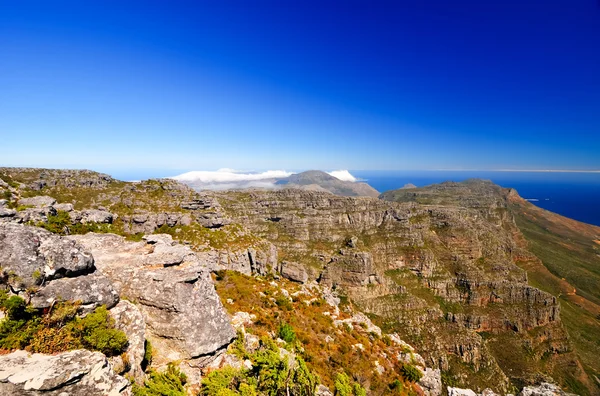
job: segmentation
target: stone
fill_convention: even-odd
[[[55,204],[53,205],[54,207],[57,211],[72,212],[74,209],[74,207],[72,203],[61,203],[59,204]]]
[[[423,371],[423,375],[418,384],[421,388],[426,396],[441,396],[443,387],[442,386],[441,376],[441,372],[439,368],[434,369],[430,368],[425,368]]]
[[[7,279],[8,284],[15,290],[22,290],[49,280],[65,277],[72,277],[93,272],[95,267],[92,255],[75,242],[51,233],[40,228],[20,224],[8,223],[0,223],[0,261],[4,273],[9,275]]]
[[[236,329],[241,329],[248,325],[252,324],[253,322],[251,315],[246,312],[237,312],[232,316],[231,321],[232,326]]]
[[[524,387],[519,395],[522,396],[577,396],[572,394],[567,393],[562,390],[556,385],[544,382],[536,386],[530,386]]]
[[[112,213],[102,210],[93,209],[89,209],[81,212],[81,223],[113,223],[114,216]]]
[[[326,385],[319,384],[316,389],[315,395],[318,396],[333,396],[333,394],[328,387],[324,386]]]
[[[144,372],[142,368],[142,362],[144,358],[145,350],[145,338],[146,326],[143,315],[137,307],[132,303],[122,299],[117,305],[110,310],[110,314],[115,320],[115,327],[121,330],[126,334],[128,342],[126,352],[125,350],[130,366],[130,370],[128,371],[139,384],[143,383],[144,377]]]
[[[31,354],[25,351],[19,350],[6,355],[0,355],[0,395],[27,395],[34,396],[41,395],[56,396],[73,395],[106,396],[130,395],[131,391],[128,380],[114,373],[112,368],[105,356],[99,352],[93,352],[85,350],[78,350],[60,353],[55,355]]]
[[[3,207],[0,207],[0,218],[5,218],[14,217],[17,213],[17,211],[16,210]]]
[[[235,332],[216,292],[210,276],[209,265],[201,260],[190,248],[178,244],[168,245],[168,238],[151,238],[143,242],[130,242],[117,235],[89,233],[85,235],[69,236],[93,253],[98,270],[110,279],[120,295],[135,303],[142,314],[146,325],[146,337],[151,341],[156,354],[153,361],[159,366],[170,361],[197,359],[214,354],[228,345],[235,337]],[[173,265],[169,249],[178,252],[185,252],[185,259],[182,263]],[[157,251],[157,246],[162,246],[165,250]],[[149,262],[156,264],[150,266]]]
[[[74,278],[63,278],[54,280],[46,284],[31,296],[31,302],[32,306],[39,309],[50,307],[55,300],[67,301],[81,301],[82,306],[85,310],[90,311],[101,305],[105,305],[110,309],[118,303],[119,297],[108,278],[101,273],[97,272],[92,274],[81,276]]]
[[[470,389],[465,389],[450,387],[448,385],[448,396],[478,396],[477,393]]]
[[[279,272],[282,276],[290,280],[297,282],[304,283],[308,281],[308,275],[303,265],[295,262],[289,262],[285,261],[280,264]]]
[[[52,206],[57,202],[54,198],[47,196],[36,196],[34,197],[26,198],[22,198],[18,201],[19,205],[37,207],[45,207]]]

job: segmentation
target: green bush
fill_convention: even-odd
[[[166,372],[159,372],[153,371],[149,374],[149,378],[145,381],[144,386],[141,386],[134,384],[132,390],[134,396],[186,396],[185,385],[187,381],[186,375],[180,371],[177,367],[172,364],[168,364]]]
[[[411,382],[417,382],[421,379],[423,374],[422,373],[418,368],[411,364],[404,364],[402,368],[401,369],[402,376],[407,380]]]
[[[277,347],[271,342],[264,342],[260,350],[248,356],[252,363],[252,369],[248,370],[227,368],[211,372],[202,382],[201,395],[206,396],[231,396],[235,395],[250,396],[264,395],[275,396],[313,396],[320,379],[309,370],[303,359],[297,357],[293,365],[289,367],[287,358],[282,358]]]
[[[50,311],[45,314],[28,306],[22,298],[17,296],[7,297],[5,292],[0,294],[0,309],[6,314],[6,318],[0,322],[0,349],[8,350],[17,349],[25,349],[33,352],[46,353],[54,353],[81,348],[100,351],[109,356],[117,355],[123,352],[127,344],[126,334],[114,327],[114,320],[109,316],[108,311],[103,305],[83,318],[76,317],[80,304],[67,302],[56,303]]]
[[[360,384],[356,383],[352,383],[349,377],[345,373],[341,373],[336,376],[334,385],[335,389],[335,396],[366,396],[366,391]]]
[[[144,356],[142,361],[141,366],[144,371],[151,365],[153,357],[153,348],[151,343],[147,338],[144,343]]]
[[[284,323],[283,323],[279,325],[278,334],[279,338],[280,338],[288,343],[293,343],[296,339],[296,335],[294,330],[293,327],[288,324]]]

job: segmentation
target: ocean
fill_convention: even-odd
[[[362,171],[356,170],[349,173],[367,182],[380,192],[401,188],[407,183],[411,183],[419,187],[446,181],[461,181],[471,178],[488,179],[503,187],[516,189],[521,197],[529,200],[535,205],[570,218],[587,223],[600,226],[600,173],[556,172],[518,172],[496,171]]]

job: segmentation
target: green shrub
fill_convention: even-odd
[[[123,352],[127,344],[127,338],[123,332],[114,328],[114,319],[110,317],[108,311],[105,306],[101,306],[94,311],[83,318],[77,318],[72,325],[73,332],[81,338],[84,346],[88,349],[97,350],[108,356],[112,356],[117,355]]]
[[[335,396],[366,396],[366,391],[361,385],[356,382],[352,383],[349,377],[344,373],[339,373],[336,377],[334,385],[335,389]]]
[[[101,351],[109,357],[123,352],[127,344],[126,335],[121,331],[114,328],[114,321],[108,314],[107,310],[103,305],[83,318],[77,318],[77,314],[80,304],[67,302],[60,302],[55,304],[50,311],[45,314],[28,306],[22,298],[17,296],[7,297],[5,292],[0,294],[0,309],[5,312],[6,318],[0,322],[0,349],[10,350],[15,349],[25,349],[33,352],[46,353],[53,353],[82,348]]]
[[[41,222],[37,225],[53,233],[64,235],[68,232],[69,227],[71,224],[71,220],[68,212],[59,210],[56,215],[49,215],[47,218],[47,222]]]
[[[142,361],[141,366],[144,371],[151,365],[153,357],[153,348],[151,342],[147,339],[145,339],[144,346],[144,356]]]
[[[132,389],[134,396],[186,396],[185,385],[187,381],[186,375],[180,371],[177,367],[172,364],[169,364],[166,371],[161,373],[159,372],[153,371],[149,374],[149,378],[145,381],[144,386],[141,386],[134,384]]]
[[[296,335],[294,331],[293,327],[288,324],[284,323],[283,323],[279,325],[278,334],[279,338],[280,338],[288,343],[293,343],[296,339]]]
[[[422,373],[418,368],[411,364],[404,364],[402,368],[401,369],[402,376],[407,380],[411,382],[417,382],[421,379],[423,374]]]

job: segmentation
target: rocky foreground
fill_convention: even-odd
[[[321,378],[307,394],[341,393],[340,375],[348,375],[355,388],[374,393],[477,395],[511,394],[536,395],[565,394],[553,381],[568,387],[576,380],[578,394],[597,394],[597,387],[580,363],[561,320],[560,305],[556,297],[528,284],[527,273],[517,264],[519,256],[530,255],[514,235],[520,234],[510,209],[510,193],[492,185],[480,184],[461,203],[432,200],[425,204],[394,196],[386,198],[408,202],[392,202],[381,199],[340,197],[327,193],[289,189],[277,191],[198,193],[173,181],[119,182],[106,175],[89,172],[1,168],[0,177],[0,244],[1,286],[10,295],[21,296],[39,315],[50,315],[59,301],[77,301],[79,317],[102,307],[108,308],[115,327],[126,334],[128,342],[123,354],[107,357],[99,352],[76,350],[48,355],[19,350],[0,355],[0,394],[132,394],[145,384],[154,372],[163,372],[173,365],[187,376],[186,393],[200,392],[210,375],[227,367],[249,372],[260,363],[255,359],[272,339],[291,373],[298,373],[304,363]],[[306,333],[296,319],[314,321],[314,331]],[[250,278],[227,277],[231,283],[223,283],[224,270],[234,271]],[[240,291],[251,284],[253,289],[244,296]],[[318,363],[330,356],[342,360]],[[297,333],[286,342],[287,332]],[[347,367],[357,367],[354,372],[344,372]],[[291,330],[281,330],[289,322]]]

